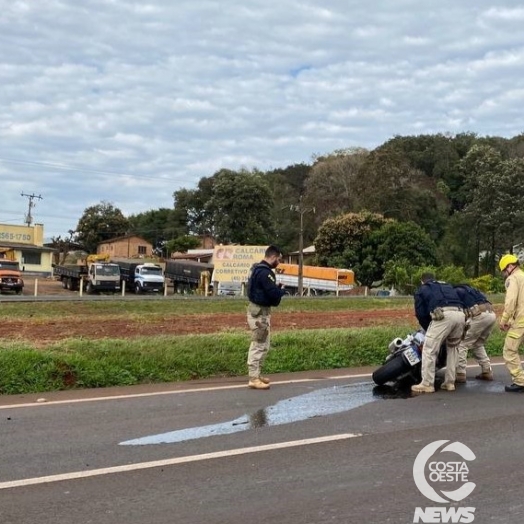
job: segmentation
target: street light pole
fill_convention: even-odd
[[[304,250],[303,241],[303,217],[305,213],[310,212],[315,212],[315,208],[304,208],[302,204],[302,197],[300,197],[299,204],[290,206],[290,210],[299,212],[300,218],[299,241],[299,253],[298,276],[298,295],[302,297],[303,291],[303,248]]]
[[[298,294],[301,298],[303,291],[303,216],[304,212],[300,211],[300,220],[299,243],[299,256],[298,279]]]

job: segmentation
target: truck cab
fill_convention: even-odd
[[[0,293],[7,291],[15,292],[17,294],[22,294],[24,285],[20,269],[19,262],[5,259],[0,259]]]
[[[86,287],[86,292],[90,293],[96,291],[118,291],[120,288],[120,269],[118,265],[104,262],[90,262],[89,265],[87,282]]]
[[[165,280],[163,273],[162,267],[157,264],[151,263],[144,263],[136,266],[134,272],[134,289],[136,293],[149,292],[164,292]]]

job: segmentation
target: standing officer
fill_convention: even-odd
[[[513,380],[512,384],[504,387],[506,392],[524,392],[524,371],[520,363],[519,350],[520,345],[524,337],[524,273],[520,268],[518,258],[512,254],[507,254],[502,256],[499,262],[499,267],[506,279],[505,283],[506,291],[504,310],[499,325],[501,330],[507,332],[503,350],[503,357],[507,368]]]
[[[493,310],[492,306],[483,293],[477,289],[466,284],[459,284],[454,287],[458,294],[461,300],[468,319],[465,335],[458,348],[458,362],[456,370],[456,383],[466,383],[466,371],[468,350],[472,350],[473,356],[481,368],[481,373],[474,377],[479,380],[492,381],[493,375],[490,360],[486,352],[485,343],[494,328],[496,321],[496,315]]]
[[[247,285],[247,293],[249,300],[247,320],[251,333],[251,341],[249,349],[247,362],[249,375],[248,387],[255,389],[269,389],[269,379],[261,376],[261,367],[266,357],[270,347],[270,323],[271,307],[278,306],[282,297],[285,293],[281,286],[276,283],[275,275],[273,270],[277,267],[282,257],[282,253],[278,247],[271,245],[265,250],[265,258],[259,263],[254,265],[251,270]]]
[[[420,384],[414,385],[411,389],[413,393],[431,393],[435,391],[434,387],[436,359],[441,346],[445,341],[447,348],[447,356],[444,382],[440,388],[451,392],[455,390],[455,377],[458,353],[457,348],[462,337],[465,325],[465,316],[460,299],[455,289],[449,284],[437,281],[432,273],[424,273],[421,278],[421,285],[415,293],[415,313],[420,325],[426,332],[422,355],[422,380]]]

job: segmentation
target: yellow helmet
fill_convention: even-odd
[[[509,264],[517,264],[519,260],[518,259],[515,255],[511,254],[504,254],[499,261],[499,265],[500,271],[504,271]]]

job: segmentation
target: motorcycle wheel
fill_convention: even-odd
[[[403,375],[410,371],[411,366],[402,358],[401,353],[398,356],[394,357],[388,361],[381,367],[372,373],[372,378],[375,383],[380,386],[392,381],[395,381]]]

